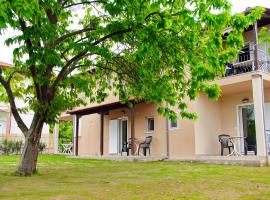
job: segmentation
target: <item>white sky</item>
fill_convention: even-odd
[[[248,7],[260,6],[270,8],[270,0],[229,0],[232,4],[233,5],[232,9],[233,13],[235,13],[243,11]],[[5,36],[0,36],[0,61],[11,63],[12,63],[12,56],[13,58],[12,52],[14,48],[14,46],[12,46],[8,47],[4,45],[4,39],[13,35],[15,35],[14,34],[12,30],[8,30],[5,32]]]

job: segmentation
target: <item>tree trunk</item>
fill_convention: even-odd
[[[44,122],[41,120],[39,120],[35,122],[36,124],[35,128],[30,132],[28,133],[29,137],[26,137],[20,164],[18,168],[17,173],[21,176],[29,176],[33,175],[36,171],[37,161],[39,150],[39,144],[41,136],[41,134]]]

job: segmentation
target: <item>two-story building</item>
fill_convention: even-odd
[[[267,8],[262,18],[244,32],[245,46],[240,52],[238,58],[230,64],[226,65],[226,76],[219,78],[216,82],[221,86],[221,95],[218,101],[214,101],[210,100],[202,93],[196,101],[189,103],[190,109],[198,114],[199,118],[195,121],[184,119],[180,119],[175,123],[158,114],[156,104],[136,103],[132,109],[120,103],[117,98],[113,97],[108,98],[104,103],[93,105],[87,107],[74,109],[68,112],[73,115],[74,127],[74,135],[75,155],[82,155],[97,156],[102,155],[120,155],[124,144],[131,138],[135,141],[142,141],[148,136],[152,136],[151,149],[151,155],[161,157],[168,157],[172,159],[203,156],[215,156],[220,155],[221,146],[219,141],[218,136],[222,134],[227,134],[231,136],[234,141],[235,150],[240,154],[245,154],[245,147],[254,147],[247,149],[248,153],[258,158],[266,159],[269,152],[269,147],[268,132],[270,132],[270,66],[268,50],[269,45],[265,43],[258,43],[257,33],[263,27],[270,27],[270,10]]]

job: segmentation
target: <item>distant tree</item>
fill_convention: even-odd
[[[111,89],[124,103],[132,96],[137,101],[143,100],[159,105],[158,112],[175,119],[176,115],[170,108],[178,105],[181,117],[194,118],[194,114],[187,112],[187,105],[185,99],[195,100],[201,90],[206,92],[210,98],[217,98],[219,91],[218,87],[207,82],[225,74],[223,64],[236,57],[238,50],[243,44],[242,32],[262,14],[263,10],[259,9],[252,10],[247,16],[240,14],[232,16],[230,3],[226,0],[89,0],[0,0],[0,27],[1,35],[5,34],[5,29],[10,28],[18,32],[14,37],[9,38],[5,41],[6,45],[17,44],[18,48],[13,51],[14,67],[10,70],[1,69],[0,73],[1,93],[1,100],[8,100],[13,115],[26,140],[18,171],[19,175],[30,175],[35,172],[38,155],[38,147],[44,123],[53,124],[60,113],[72,107],[84,104],[87,98],[91,102],[100,102],[104,100]],[[31,125],[27,126],[19,114],[30,109],[35,112]],[[17,109],[15,102],[16,97],[24,100],[29,106],[23,109]],[[233,30],[224,38],[224,30],[229,27]],[[76,18],[81,18],[75,26]],[[30,80],[25,85],[23,79]],[[83,93],[85,98],[80,98]]]
[[[73,126],[72,122],[68,121],[67,122],[63,121],[62,120],[59,124],[59,137],[58,139],[60,147],[63,144],[71,143],[72,141]]]

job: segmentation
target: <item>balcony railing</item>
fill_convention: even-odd
[[[238,60],[231,63],[229,63],[225,65],[226,69],[226,75],[224,76],[230,76],[244,73],[254,71],[256,71],[254,60],[254,54],[253,50],[251,50],[247,52],[241,52],[238,57]],[[258,65],[258,70],[270,73],[270,56],[264,51],[258,49],[258,61],[259,67]]]

